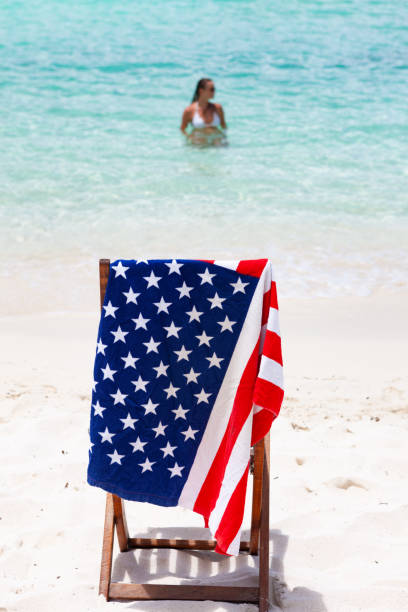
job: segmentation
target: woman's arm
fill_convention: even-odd
[[[223,129],[227,129],[227,125],[225,119],[224,112],[222,106],[219,104],[215,104],[216,109],[220,118],[220,122],[221,126]]]
[[[183,114],[180,129],[184,135],[188,136],[190,135],[186,132],[186,129],[188,125],[191,121],[191,112],[188,106],[184,111]]]

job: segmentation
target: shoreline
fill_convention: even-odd
[[[340,243],[334,248],[320,248],[318,244],[322,237],[316,237],[294,244],[294,229],[288,237],[289,243],[284,243],[285,230],[279,226],[274,229],[275,233],[282,229],[281,239],[272,245],[269,224],[262,226],[258,223],[249,223],[246,233],[242,230],[237,234],[230,236],[228,242],[223,248],[205,245],[209,235],[217,245],[225,244],[225,231],[222,223],[213,232],[203,226],[200,236],[196,227],[184,227],[188,235],[184,240],[182,226],[170,226],[164,233],[163,245],[160,241],[161,232],[149,247],[145,243],[152,234],[152,228],[146,229],[146,236],[139,244],[132,256],[148,251],[151,259],[162,258],[163,252],[174,253],[174,244],[180,245],[175,255],[177,259],[188,258],[208,259],[207,253],[211,252],[211,259],[225,260],[267,258],[271,260],[278,287],[278,298],[290,302],[294,300],[336,300],[388,296],[393,300],[395,296],[408,294],[408,269],[404,250],[399,248],[391,254],[382,248],[373,253],[361,244],[349,253],[344,253],[343,236],[341,231],[337,239]],[[27,257],[5,258],[0,267],[0,280],[3,290],[0,302],[0,316],[60,311],[74,312],[93,311],[99,304],[99,279],[98,263],[100,255],[108,256],[107,248],[100,244],[81,254],[79,250],[63,256],[59,254]],[[255,248],[248,244],[248,235],[259,235],[259,246]],[[121,237],[125,244],[130,242],[130,237]],[[109,251],[124,250],[118,246]],[[111,255],[111,262],[117,258]],[[140,231],[145,231],[142,223]]]

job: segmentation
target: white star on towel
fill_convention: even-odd
[[[171,325],[163,328],[167,331],[167,338],[173,336],[177,338],[179,337],[178,334],[179,330],[183,328],[181,327],[176,327],[173,321],[169,324]]]
[[[139,375],[138,379],[135,381],[131,381],[135,386],[135,392],[139,390],[144,390],[142,391],[146,392],[146,386],[149,382],[142,379],[143,378]]]
[[[226,298],[221,298],[219,297],[217,292],[216,292],[214,297],[212,298],[207,298],[207,300],[211,302],[211,309],[218,307],[218,308],[222,309],[222,302],[226,300]]]
[[[145,410],[145,416],[150,413],[155,414],[156,414],[156,407],[160,404],[154,403],[152,402],[151,398],[149,398],[147,403],[142,405],[142,406]]]
[[[225,358],[220,358],[216,356],[216,355],[215,351],[211,357],[206,357],[207,360],[209,360],[209,368],[214,366],[218,368],[221,368],[220,363]]]
[[[186,350],[183,344],[181,348],[179,351],[174,351],[175,355],[176,353],[178,357],[177,361],[180,361],[184,359],[188,361],[188,355],[193,351],[189,350]]]
[[[213,394],[209,393],[206,393],[203,388],[199,394],[194,394],[195,397],[197,397],[197,403],[204,402],[208,404],[208,397]]]
[[[171,302],[167,303],[164,299],[165,298],[161,297],[160,301],[153,304],[157,307],[157,314],[161,313],[159,312],[164,312],[168,314],[169,314],[168,309],[169,305],[170,307],[172,303]]]
[[[148,458],[147,457],[145,461],[146,462],[138,464],[142,467],[142,473],[144,473],[146,471],[153,471],[152,468],[152,466],[157,462],[150,462]]]
[[[174,457],[174,453],[172,452],[178,447],[176,446],[171,446],[169,441],[166,446],[160,449],[163,453],[163,458],[164,458],[169,455],[173,457]]]
[[[148,443],[146,442],[142,442],[139,437],[138,436],[135,442],[130,442],[129,444],[133,446],[133,453],[139,451],[144,452],[144,446]]]
[[[121,461],[125,455],[122,455],[118,454],[117,450],[115,449],[113,454],[109,454],[106,456],[110,457],[111,461],[111,465],[114,463],[119,463],[117,464],[121,465]]]
[[[103,375],[103,380],[108,379],[114,381],[114,374],[118,372],[114,370],[111,370],[109,364],[108,365],[107,363],[106,368],[101,368],[102,373],[103,371],[104,377]]]
[[[150,322],[150,319],[144,318],[141,313],[140,313],[137,319],[132,319],[132,320],[135,324],[135,329],[142,328],[146,330],[147,330],[147,326],[146,325],[149,320]]]
[[[137,304],[137,297],[141,296],[140,295],[140,293],[135,293],[132,288],[133,287],[130,287],[128,292],[122,292],[126,297],[126,304],[131,303]]]
[[[107,427],[106,427],[104,432],[98,432],[101,437],[101,443],[105,442],[106,441],[112,444],[112,437],[117,434],[111,433],[110,433]]]
[[[213,274],[210,274],[208,269],[207,267],[204,273],[198,273],[202,280],[201,281],[200,285],[207,283],[211,285],[213,284],[212,279],[212,278],[217,275]]]
[[[129,352],[127,357],[121,357],[121,359],[125,362],[124,367],[125,370],[128,367],[132,367],[136,369],[135,362],[139,360],[139,358],[137,358],[133,357],[130,351]]]
[[[184,281],[183,284],[181,287],[175,289],[180,292],[180,294],[179,298],[186,297],[190,298],[190,292],[192,291],[193,287],[188,287]]]
[[[98,384],[98,381],[94,380],[93,381],[92,385],[92,389],[95,393],[96,389],[96,385]]]
[[[197,335],[196,337],[199,341],[199,346],[201,346],[203,344],[210,346],[210,342],[213,337],[207,335],[205,331],[202,331],[204,332],[200,335]]]
[[[159,352],[157,348],[158,346],[161,342],[159,340],[158,342],[154,341],[153,337],[152,336],[149,342],[143,342],[143,345],[145,345],[147,349],[147,354],[151,352],[155,352],[157,353]]]
[[[184,466],[178,466],[177,462],[176,462],[173,468],[167,468],[171,473],[171,478],[175,476],[183,477],[182,476],[181,472],[184,468]]]
[[[173,385],[170,381],[169,387],[163,390],[167,393],[167,398],[165,399],[169,399],[171,397],[176,397],[176,394],[179,389],[179,388],[173,386]]]
[[[119,261],[119,263],[115,266],[113,265],[111,266],[114,271],[115,269],[115,278],[117,278],[119,276],[121,276],[126,279],[126,271],[130,268],[123,266],[123,265],[121,261]]]
[[[107,345],[104,345],[101,340],[100,338],[97,344],[97,353],[103,353],[101,354],[105,355],[105,348],[107,348]]]
[[[221,321],[217,323],[221,326],[221,332],[223,332],[227,330],[231,332],[233,332],[232,326],[236,324],[236,322],[234,321],[230,321],[228,317],[227,315],[222,323]]]
[[[179,418],[186,420],[186,413],[190,410],[188,409],[183,409],[181,403],[178,408],[171,411],[175,414],[175,420],[177,420]]]
[[[152,428],[152,430],[156,432],[155,438],[156,438],[161,435],[165,436],[165,429],[166,429],[168,425],[163,425],[160,421],[158,426],[156,428]]]
[[[143,277],[147,282],[147,288],[154,286],[158,288],[159,288],[158,282],[160,281],[162,277],[155,276],[155,275],[152,269],[150,276],[148,277]]]
[[[115,338],[114,343],[118,342],[116,341],[121,341],[125,343],[126,343],[126,341],[125,336],[128,335],[129,332],[122,331],[120,326],[117,327],[119,328],[115,331],[111,331]]]
[[[194,305],[191,311],[187,311],[186,314],[189,315],[189,322],[196,321],[200,322],[200,316],[204,313],[197,311],[197,310],[195,306]]]
[[[101,406],[99,402],[98,400],[93,406],[94,410],[94,416],[99,416],[103,418],[103,411],[106,410],[106,407]]]
[[[188,441],[186,440],[191,439],[195,440],[195,434],[200,430],[193,430],[190,425],[187,430],[182,432],[181,433],[185,436],[185,440],[183,441]]]
[[[134,429],[135,429],[134,423],[138,421],[138,419],[133,419],[130,414],[129,412],[127,416],[125,419],[120,419],[121,422],[122,420],[123,425],[123,429],[129,428]]]
[[[122,394],[118,388],[117,392],[114,394],[110,394],[110,395],[114,400],[114,405],[119,404],[117,403],[125,405],[125,401],[124,400],[127,396],[127,394]]]
[[[195,372],[193,368],[191,368],[189,373],[182,374],[186,377],[187,381],[187,384],[191,382],[197,383],[197,377],[201,375],[200,374],[199,372]]]
[[[169,267],[169,274],[174,273],[181,275],[180,269],[184,264],[177,263],[177,262],[174,258],[171,263],[166,263],[165,265]]]
[[[105,317],[111,316],[114,318],[116,318],[115,311],[118,310],[119,307],[114,307],[111,302],[110,300],[107,305],[102,307],[105,309]]]
[[[156,372],[157,373],[156,378],[158,378],[163,375],[163,376],[167,376],[167,370],[169,367],[169,365],[162,364],[164,363],[161,360],[159,366],[153,368]]]
[[[248,283],[243,283],[240,277],[237,281],[236,283],[230,283],[231,286],[234,287],[233,295],[234,294],[238,292],[241,292],[245,294],[245,287],[250,284]]]

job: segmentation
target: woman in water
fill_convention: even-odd
[[[209,144],[218,145],[225,143],[225,137],[221,129],[225,130],[227,127],[222,106],[218,104],[210,102],[215,93],[215,87],[213,81],[207,78],[203,78],[198,81],[194,95],[191,104],[184,110],[180,129],[192,143],[203,145]],[[192,124],[192,131],[188,134],[187,127]]]

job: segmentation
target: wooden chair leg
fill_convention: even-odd
[[[264,441],[262,438],[254,447],[253,482],[252,510],[249,553],[252,555],[258,555],[261,508],[262,486],[263,465],[264,457]]]
[[[256,490],[253,502],[253,518],[251,530],[251,542],[241,542],[241,549],[251,551],[251,546],[258,548],[258,534],[259,536],[259,588],[239,587],[226,587],[220,588],[211,586],[189,587],[184,585],[175,587],[164,585],[160,586],[111,583],[111,577],[114,531],[116,525],[119,546],[122,552],[134,547],[156,547],[160,546],[191,549],[213,549],[216,543],[212,541],[187,541],[183,540],[129,539],[123,499],[108,492],[106,500],[106,505],[99,592],[104,595],[107,601],[111,598],[126,599],[161,599],[165,598],[180,599],[236,601],[259,602],[259,612],[268,612],[269,602],[269,435],[256,446],[254,473],[256,479],[253,486]],[[254,521],[260,511],[260,521]],[[172,587],[174,592],[168,593]],[[262,450],[263,456],[259,454]]]
[[[107,601],[109,600],[109,592],[111,577],[114,531],[114,511],[112,495],[108,493],[106,500],[105,518],[103,539],[102,554],[99,589],[99,594],[103,594]]]
[[[264,453],[263,476],[262,499],[260,534],[259,567],[259,612],[267,612],[269,608],[269,495],[270,461],[269,438],[269,433],[264,439]]]
[[[125,511],[124,502],[121,498],[115,495],[112,495],[113,500],[114,516],[115,523],[119,546],[121,552],[126,552],[129,548],[129,537],[127,524]]]

